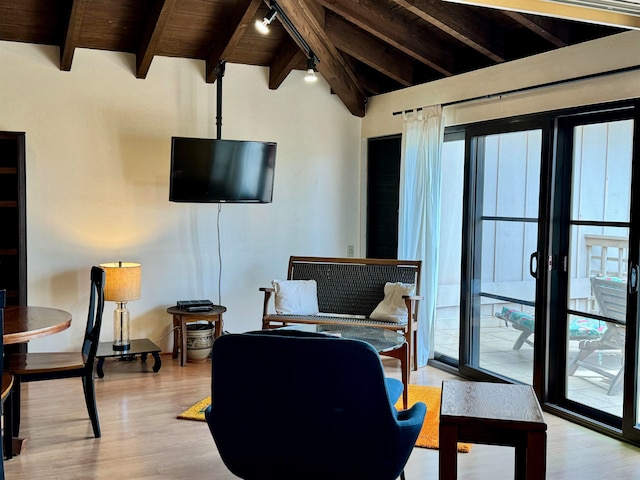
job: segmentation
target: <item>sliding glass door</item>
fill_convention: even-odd
[[[472,182],[467,188],[473,195],[467,204],[468,256],[469,290],[463,294],[469,321],[465,328],[467,344],[461,370],[471,369],[477,374],[486,374],[529,384],[533,384],[537,282],[540,236],[539,227],[541,162],[543,146],[543,129],[537,126],[516,125],[513,130],[497,133],[469,131],[467,137]]]
[[[460,357],[457,366],[463,375],[476,379],[531,384],[547,408],[595,428],[640,444],[640,385],[638,311],[638,261],[640,246],[640,195],[632,187],[640,180],[638,120],[638,105],[629,102],[461,127],[465,134],[465,171],[460,309]]]
[[[570,185],[571,196],[568,223],[568,253],[566,264],[568,281],[566,321],[566,374],[565,397],[584,406],[621,418],[623,414],[623,387],[625,359],[629,249],[631,182],[634,121],[630,119],[599,121],[599,116],[594,116],[588,124],[584,118],[567,119],[560,122],[561,134],[566,136],[566,145],[571,147],[571,151],[565,150],[565,157],[571,164]]]

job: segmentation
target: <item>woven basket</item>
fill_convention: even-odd
[[[211,323],[198,323],[196,324],[187,324],[187,331],[186,339],[187,345],[187,361],[195,363],[198,363],[206,361],[210,355],[214,339],[213,326]]]

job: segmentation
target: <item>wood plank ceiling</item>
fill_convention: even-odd
[[[59,69],[67,71],[72,68],[75,49],[84,48],[130,53],[136,56],[135,76],[144,79],[152,68],[154,56],[163,56],[205,60],[205,81],[215,83],[219,61],[269,67],[269,89],[278,89],[291,70],[307,70],[307,54],[304,42],[318,58],[317,70],[353,115],[364,117],[368,97],[617,33],[623,29],[575,21],[458,4],[439,0],[277,0],[280,10],[289,18],[289,23],[276,16],[267,35],[260,34],[252,24],[268,15],[272,0],[0,0],[0,40],[58,46],[60,53]]]

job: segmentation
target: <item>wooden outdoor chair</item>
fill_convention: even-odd
[[[612,373],[591,362],[587,362],[586,358],[595,352],[617,350],[624,360],[626,325],[627,282],[621,278],[613,277],[591,277],[592,292],[600,309],[600,315],[607,318],[605,322],[607,327],[600,340],[582,341],[579,345],[579,352],[568,365],[568,375],[573,375],[579,366],[595,372],[611,380],[607,395],[617,395],[621,390],[624,372],[624,362],[616,373]]]
[[[519,350],[525,344],[532,346],[535,344],[529,338],[534,334],[535,318],[533,314],[529,314],[509,307],[503,307],[501,311],[495,313],[496,317],[504,320],[506,324],[510,324],[515,329],[521,332],[513,346],[513,350]],[[569,327],[569,340],[599,340],[606,328],[603,322],[596,320],[584,318],[572,318]]]

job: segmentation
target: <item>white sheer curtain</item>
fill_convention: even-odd
[[[419,303],[418,319],[419,317],[417,354],[418,366],[424,366],[433,355],[433,333],[435,320],[438,277],[438,247],[440,227],[441,177],[442,177],[441,156],[444,130],[441,105],[427,107],[404,115],[401,162],[398,243],[398,258],[408,260],[422,260],[422,275],[419,294],[425,299]]]

